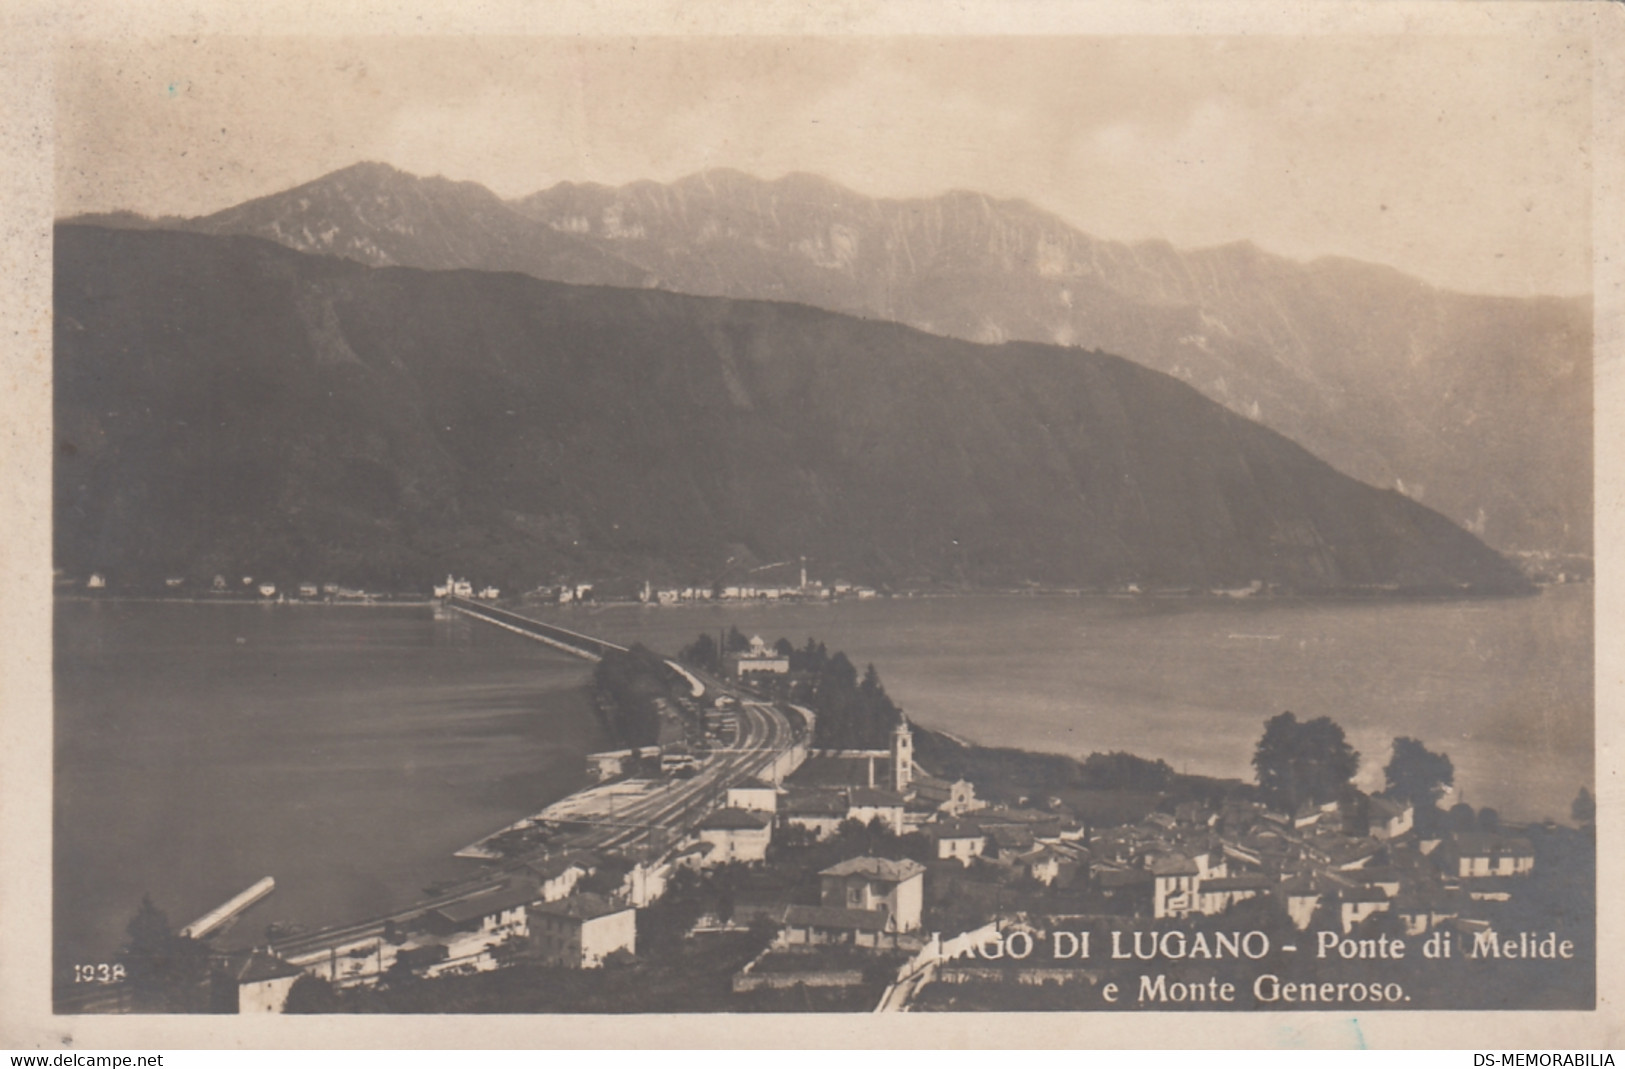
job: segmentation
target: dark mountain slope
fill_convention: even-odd
[[[1425,501],[1504,548],[1589,552],[1591,542],[1590,303],[1581,299],[1483,297],[1443,291],[1388,268],[1340,258],[1298,264],[1245,243],[1183,251],[1163,242],[1122,243],[1097,239],[1024,202],[961,192],[907,200],[870,199],[819,177],[795,174],[770,182],[732,171],[714,171],[662,185],[646,181],[618,188],[564,183],[513,203],[528,216],[578,235],[656,274],[664,287],[706,295],[794,300],[849,313],[895,320],[941,334],[981,341],[1020,339],[1104,349],[1183,379],[1229,408],[1280,431],[1348,474]]]
[[[1348,474],[1427,503],[1504,549],[1591,552],[1590,303],[1581,299],[1481,297],[1445,292],[1387,268],[1337,258],[1298,264],[1242,243],[1187,252],[1157,241],[1129,244],[1098,239],[1027,203],[962,192],[902,200],[869,198],[820,177],[796,173],[770,182],[731,170],[714,170],[666,184],[644,181],[621,187],[565,183],[509,203],[473,183],[417,178],[381,164],[357,164],[299,187],[196,220],[162,225],[266,237],[302,251],[340,255],[373,265],[513,270],[571,283],[649,286],[702,295],[794,301],[976,341],[1025,340],[1107,350],[1182,379],[1233,410],[1280,431]],[[116,214],[82,221],[135,228],[155,222]]]
[[[1498,591],[1520,586],[1513,569],[1475,538],[1401,495],[1364,486],[1171,378],[1107,355],[1028,344],[983,346],[797,306],[546,283],[522,275],[381,269],[298,254],[255,239],[59,226],[57,236],[57,547],[59,567],[124,575],[242,573],[418,586],[453,567],[508,586],[616,571],[706,582],[732,554],[775,560],[806,554],[826,570],[869,581],[1236,586],[1260,579],[1302,590],[1392,586]]]

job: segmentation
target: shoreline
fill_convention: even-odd
[[[527,600],[527,595],[497,599],[493,604],[512,608],[549,609],[584,612],[630,607],[654,610],[685,609],[705,607],[829,606],[842,603],[973,598],[1073,599],[1157,603],[1245,604],[1463,602],[1495,601],[1539,596],[1551,589],[1596,586],[1592,578],[1569,582],[1533,582],[1521,590],[1448,590],[1421,588],[1331,588],[1313,591],[1234,591],[1223,589],[1175,589],[1134,592],[1066,587],[898,590],[861,598],[849,596],[824,598],[793,594],[779,597],[723,598],[694,598],[665,603],[627,598],[568,603]],[[227,605],[391,607],[429,607],[441,600],[422,593],[380,594],[374,597],[355,599],[242,597],[234,592],[217,596],[105,593],[89,593],[77,588],[71,592],[53,591],[53,600],[95,603],[101,601]]]
[[[236,597],[171,597],[148,595],[97,595],[56,593],[53,597],[54,601],[81,603],[115,602],[124,603],[159,604],[167,603],[216,606],[317,607],[389,608],[406,607],[431,607],[436,604],[436,599],[426,597],[413,600],[377,600],[355,599],[333,600],[292,599],[280,601],[273,599],[251,599]]]

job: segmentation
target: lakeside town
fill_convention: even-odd
[[[53,578],[58,597],[146,597],[205,601],[255,601],[282,604],[403,604],[455,597],[491,602],[505,600],[528,606],[634,604],[665,607],[726,603],[824,602],[955,593],[955,589],[926,581],[896,586],[855,582],[841,577],[820,577],[810,572],[806,558],[760,564],[730,559],[720,572],[701,581],[667,582],[618,576],[577,579],[559,577],[514,596],[501,579],[477,582],[451,573],[425,590],[376,590],[328,579],[217,573],[116,576],[104,570],[75,575],[58,569]],[[1259,578],[1240,586],[1207,588],[1131,582],[1101,588],[1057,587],[1029,584],[1003,591],[1009,593],[1138,597],[1188,597],[1249,598],[1291,593]],[[1540,586],[1591,583],[1595,564],[1589,556],[1529,551],[1508,556],[1529,581]],[[1396,585],[1344,591],[1355,594],[1404,594]]]
[[[592,785],[461,850],[472,875],[395,914],[322,931],[270,930],[252,945],[217,949],[209,935],[258,898],[249,892],[178,931],[148,902],[131,925],[119,984],[74,986],[79,1011],[352,1012],[549,1012],[1211,1008],[1224,983],[1245,988],[1267,974],[1277,994],[1252,989],[1254,1004],[1279,1005],[1280,989],[1358,983],[1361,1001],[1409,1001],[1412,1006],[1527,1005],[1531,989],[1554,1005],[1587,1006],[1593,989],[1594,805],[1583,787],[1565,824],[1504,824],[1492,810],[1436,807],[1454,777],[1448,758],[1413,739],[1397,738],[1380,794],[1352,787],[1357,758],[1329,719],[1269,718],[1255,758],[1257,784],[1179,775],[1162,762],[1121,753],[1082,759],[979,747],[914,724],[888,698],[872,665],[862,673],[841,653],[731,632],[701,636],[671,659],[532,620],[448,577],[441,607],[595,661],[593,692],[601,721],[622,748],[587,757]],[[1432,941],[1460,948],[1450,962],[1371,962],[1363,948]],[[1276,950],[1235,954],[1251,932]],[[1228,960],[1212,961],[1212,945],[1233,947]]]

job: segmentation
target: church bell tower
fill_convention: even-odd
[[[894,790],[899,793],[906,793],[912,781],[914,770],[912,755],[913,749],[912,734],[905,717],[893,731],[891,746],[892,780]]]

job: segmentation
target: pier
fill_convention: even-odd
[[[243,891],[179,930],[179,935],[200,940],[219,928],[228,921],[272,893],[275,888],[275,880],[268,876],[258,881]]]

